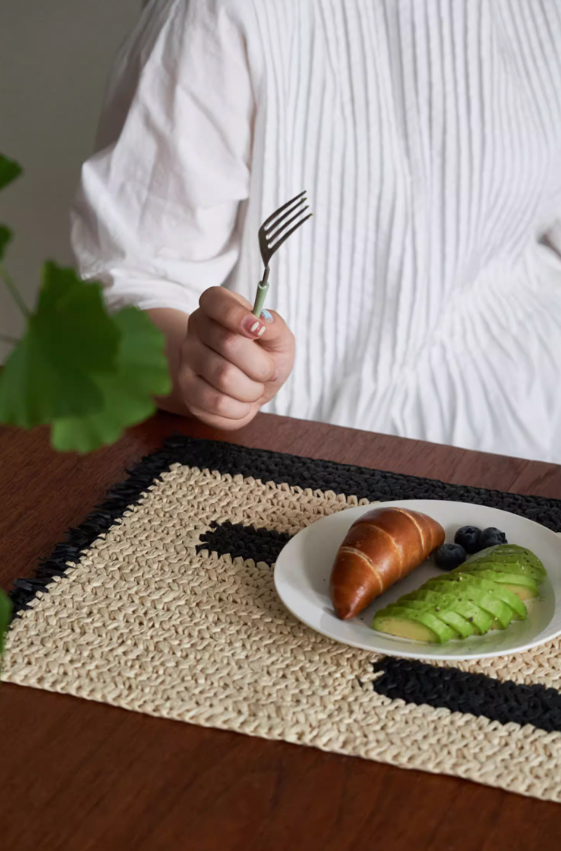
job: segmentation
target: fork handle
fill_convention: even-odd
[[[253,309],[253,315],[259,317],[262,311],[265,301],[267,293],[269,289],[269,284],[260,282],[258,285],[256,296]]]
[[[253,309],[252,313],[257,317],[259,317],[262,311],[268,290],[270,285],[268,280],[269,276],[269,267],[266,267],[262,281],[260,281],[258,285]]]

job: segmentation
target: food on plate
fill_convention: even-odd
[[[505,544],[487,548],[479,552],[468,560],[470,565],[486,563],[492,563],[516,568],[516,572],[532,576],[539,582],[545,578],[546,572],[542,562],[529,550],[514,544]]]
[[[508,565],[505,566],[491,562],[490,564],[483,563],[471,566],[468,569],[471,574],[502,584],[522,600],[530,599],[538,595],[539,591],[538,584],[531,576],[516,573],[511,571]]]
[[[473,626],[475,634],[481,635],[486,633],[492,628],[494,621],[493,615],[469,601],[465,595],[461,597],[450,593],[445,585],[436,590],[420,589],[403,597],[401,601],[414,600],[425,601],[431,604],[440,617],[440,611],[447,611],[451,610],[462,616],[465,620]]]
[[[467,557],[465,549],[460,544],[455,543],[451,544],[443,544],[436,549],[433,556],[436,566],[445,571],[449,571],[453,570],[465,562]]]
[[[373,624],[375,630],[404,638],[433,643],[444,643],[452,639],[463,639],[475,635],[482,635],[493,629],[506,629],[513,620],[523,620],[528,616],[525,601],[538,596],[540,583],[547,577],[545,567],[535,554],[525,548],[511,544],[498,544],[472,555],[462,565],[448,573],[430,579],[416,591],[407,594],[376,613]]]
[[[466,600],[478,606],[492,615],[498,628],[505,629],[513,619],[514,613],[507,603],[498,598],[488,589],[477,586],[468,587],[467,583],[452,582],[448,583],[444,577],[436,580],[430,580],[426,583],[427,587],[457,596],[461,601]]]
[[[423,513],[396,507],[373,508],[356,520],[350,528],[337,554],[331,575],[330,586],[331,599],[337,616],[341,619],[346,620],[354,617],[391,586],[418,566],[439,546],[444,542],[445,533],[441,525]],[[450,640],[449,627],[445,624],[446,629],[440,629],[440,634]],[[416,622],[421,633],[425,624],[417,618]],[[437,629],[444,622],[437,619]],[[432,627],[425,627],[434,631],[435,624],[431,621]]]
[[[457,530],[454,539],[454,543],[461,545],[468,555],[472,555],[484,549],[489,547],[507,543],[507,539],[505,533],[495,527],[489,527],[482,530],[477,527],[471,526],[464,526]]]
[[[495,527],[488,527],[481,532],[479,543],[481,549],[487,548],[489,547],[507,543],[507,539],[505,533]]]
[[[494,600],[498,600],[505,603],[512,610],[514,619],[525,619],[527,612],[524,602],[504,585],[482,577],[477,573],[472,573],[468,570],[465,571],[463,570],[456,570],[443,577],[444,581],[453,583],[459,586],[468,588],[471,594],[472,589],[477,589],[492,595]]]
[[[453,595],[448,595],[442,594],[438,600],[438,612],[436,613],[439,619],[444,621],[456,633],[454,637],[466,638],[478,632],[477,628],[470,619],[470,616],[465,616],[465,609],[463,614],[457,611],[455,604],[457,600]],[[433,605],[425,599],[420,599],[410,595],[403,596],[396,606],[407,609],[411,609],[421,612],[435,614]]]
[[[481,548],[480,545],[481,529],[473,526],[464,526],[457,530],[454,538],[454,542],[462,547],[468,555],[476,553]]]
[[[460,638],[458,633],[432,612],[428,611],[422,612],[395,604],[383,610],[374,622],[377,630],[417,641],[443,644],[454,638]]]

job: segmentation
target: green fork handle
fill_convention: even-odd
[[[269,267],[266,266],[262,281],[258,285],[253,310],[253,315],[259,317],[263,309],[267,293],[269,289]]]
[[[269,289],[269,284],[266,282],[264,285],[261,281],[258,286],[253,309],[253,315],[259,317],[263,309],[267,293]]]

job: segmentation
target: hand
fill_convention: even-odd
[[[272,321],[266,322],[262,315],[258,320],[251,312],[252,306],[243,297],[222,287],[211,287],[202,294],[198,309],[189,315],[187,337],[181,347],[181,359],[178,376],[179,388],[183,401],[193,416],[210,425],[225,430],[239,429],[251,421],[260,408],[276,394],[288,377],[293,367],[295,346],[294,336],[280,316],[271,311]]]

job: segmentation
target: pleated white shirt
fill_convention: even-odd
[[[263,219],[289,198],[306,188],[315,215],[274,257],[267,305],[282,313],[297,338],[294,374],[266,410],[298,417],[529,458],[561,462],[561,124],[561,2],[551,0],[152,0],[117,56],[109,84],[95,154],[84,165],[72,219],[72,240],[81,275],[103,280],[109,303],[194,310],[204,288],[223,284],[252,300],[262,271],[256,232]]]

